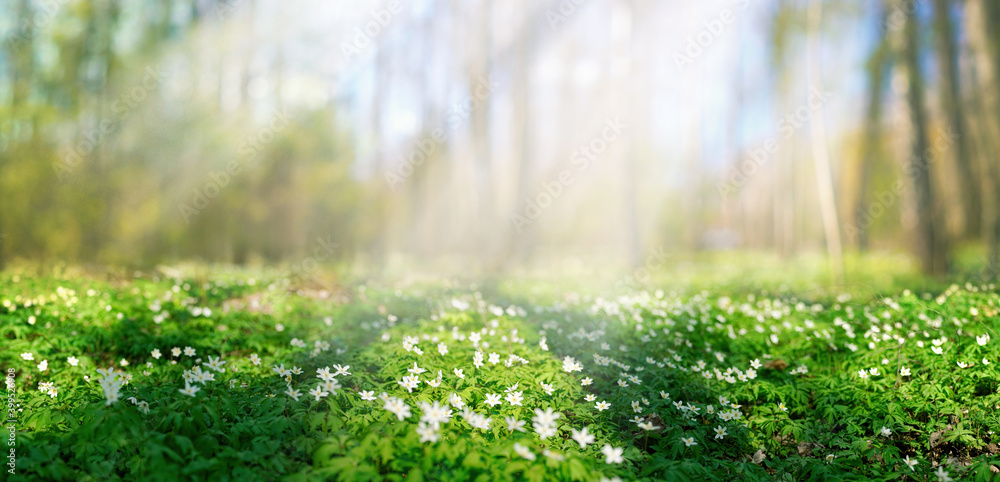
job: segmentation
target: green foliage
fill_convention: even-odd
[[[200,480],[595,480],[605,477],[656,480],[927,480],[940,468],[955,477],[989,481],[1000,464],[997,446],[1000,427],[1000,338],[995,332],[1000,299],[994,291],[954,286],[932,296],[905,291],[894,297],[812,299],[747,292],[679,294],[634,292],[612,299],[566,293],[551,302],[526,301],[528,289],[505,285],[482,292],[419,286],[386,289],[364,284],[329,300],[290,290],[282,279],[231,274],[204,279],[140,279],[112,285],[83,278],[6,278],[0,285],[0,366],[14,369],[18,407],[17,472],[11,480],[181,479]],[[421,402],[446,404],[454,393],[466,408],[491,419],[488,429],[476,428],[456,405],[431,442],[420,440]],[[127,377],[117,401],[108,402],[97,369],[112,366]],[[349,365],[337,378],[340,387],[323,397],[307,393],[318,386],[317,369]],[[558,412],[555,435],[542,439],[530,425],[537,408]],[[196,366],[213,374],[193,397],[180,392]],[[520,404],[486,405],[487,394],[504,395],[514,385],[524,396]],[[405,401],[412,413],[400,420],[377,394]],[[421,383],[411,393],[398,382],[418,366]],[[586,427],[595,440],[582,448],[571,434]],[[622,448],[622,463],[607,463],[604,446]],[[525,432],[508,430],[506,416],[525,422]],[[582,362],[582,371],[564,367],[565,356]],[[204,367],[219,357],[226,362],[223,372]],[[472,364],[478,348],[486,358],[480,367]],[[515,444],[526,447],[533,460],[516,453]],[[274,365],[296,371],[285,376],[275,373]],[[610,409],[597,411],[595,401],[609,402]],[[55,396],[42,388],[52,382]]]

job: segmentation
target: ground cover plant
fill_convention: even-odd
[[[208,276],[146,275],[109,281],[88,277],[4,275],[0,287],[0,364],[6,374],[16,440],[16,469],[10,480],[182,479],[201,480],[634,480],[991,480],[1000,477],[1000,338],[996,332],[1000,299],[994,286],[966,284],[918,291],[903,289],[868,296],[835,292],[805,295],[789,290],[734,288],[674,290],[637,287],[606,291],[542,290],[517,281],[479,286],[467,283],[354,284],[327,291],[297,287],[276,275],[236,271]]]

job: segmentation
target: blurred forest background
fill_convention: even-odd
[[[181,260],[239,264],[343,261],[377,266],[399,258],[492,271],[566,255],[639,266],[655,252],[764,251],[786,256],[821,251],[837,272],[848,255],[869,250],[908,252],[926,274],[943,275],[954,269],[955,250],[971,248],[984,266],[1000,267],[1000,2],[985,0],[710,0],[394,0],[390,1],[166,0],[0,0],[0,267],[17,263],[102,263],[141,267]]]

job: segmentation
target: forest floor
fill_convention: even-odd
[[[589,289],[580,281],[509,279],[482,283],[435,281],[345,284],[330,288],[292,289],[281,276],[231,270],[206,276],[149,274],[111,281],[91,276],[0,274],[0,364],[7,375],[8,480],[184,479],[199,480],[548,480],[646,479],[651,480],[899,480],[1000,479],[1000,297],[994,284],[907,284],[877,279],[835,289],[817,289],[784,273],[769,273],[767,282],[732,273],[677,278],[671,286],[625,277],[607,289]]]

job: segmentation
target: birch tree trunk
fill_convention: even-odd
[[[942,107],[946,114],[947,121],[955,137],[953,154],[961,185],[959,191],[962,195],[962,211],[964,215],[964,235],[968,237],[978,237],[982,230],[981,186],[974,171],[968,143],[958,70],[956,36],[949,9],[952,3],[948,0],[934,0],[934,10],[937,59],[940,72],[940,82]]]
[[[831,271],[838,282],[842,281],[844,268],[842,250],[834,190],[834,183],[826,143],[826,135],[822,112],[814,112],[810,122],[812,151],[815,164],[815,173],[821,213]],[[821,88],[819,84],[821,77],[819,62],[820,52],[818,48],[822,13],[820,0],[813,0],[809,9],[809,41],[808,76],[809,88]]]
[[[915,239],[917,256],[925,273],[933,275],[942,275],[947,272],[948,266],[946,233],[942,230],[937,229],[935,210],[931,163],[929,156],[929,141],[927,133],[927,115],[924,99],[924,80],[920,70],[917,32],[919,19],[914,15],[907,15],[904,21],[902,55],[902,64],[907,80],[906,98],[908,109],[908,118],[912,135],[910,145],[910,157],[905,169],[913,184],[917,222]]]

